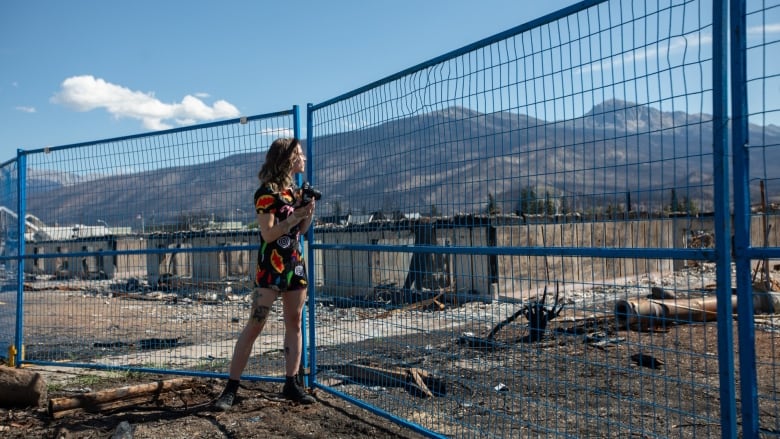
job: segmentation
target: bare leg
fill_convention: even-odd
[[[283,293],[283,312],[285,328],[284,344],[285,362],[285,368],[286,376],[295,376],[298,372],[300,366],[302,350],[302,335],[301,331],[302,319],[302,311],[307,295],[307,291],[303,289]]]
[[[247,363],[255,341],[262,331],[269,315],[271,307],[278,294],[271,289],[260,288],[255,290],[251,312],[249,320],[243,329],[236,343],[229,369],[229,377],[233,380],[239,380],[242,373]]]

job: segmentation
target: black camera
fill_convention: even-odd
[[[321,192],[313,188],[308,182],[304,182],[300,189],[301,191],[301,205],[307,205],[313,200],[319,200],[323,194]]]

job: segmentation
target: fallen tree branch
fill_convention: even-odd
[[[53,419],[59,419],[85,411],[97,413],[98,412],[104,413],[114,410],[126,408],[126,407],[152,403],[159,401],[159,395],[149,394],[150,395],[145,395],[100,403],[97,403],[89,406],[70,409],[59,411],[52,414],[51,415]],[[192,389],[179,389],[178,393],[192,392]]]
[[[156,399],[162,392],[191,388],[193,378],[177,378],[157,382],[87,393],[71,397],[54,398],[49,400],[48,407],[48,414],[57,419],[78,409],[105,410],[132,403],[137,399],[143,399],[145,403],[149,397]]]

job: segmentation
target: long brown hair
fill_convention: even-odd
[[[293,182],[293,177],[291,173],[294,164],[292,159],[295,155],[296,147],[300,144],[297,138],[279,138],[272,143],[266,154],[265,162],[259,172],[258,177],[262,185],[268,185],[273,191],[277,192],[285,189],[291,186]]]

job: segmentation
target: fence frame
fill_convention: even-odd
[[[31,360],[24,358],[24,290],[25,260],[35,258],[78,257],[97,256],[138,255],[180,253],[203,253],[229,250],[247,250],[251,253],[257,248],[252,245],[244,245],[224,246],[128,250],[87,251],[46,254],[26,255],[24,238],[26,219],[26,178],[27,157],[32,154],[47,153],[52,151],[85,147],[96,144],[146,138],[208,128],[225,126],[281,117],[292,117],[292,130],[296,138],[300,138],[300,107],[294,104],[291,109],[207,123],[152,132],[66,145],[28,150],[19,149],[16,158],[6,163],[17,163],[17,182],[18,204],[17,225],[19,238],[16,257],[3,257],[18,262],[16,291],[17,299],[13,365],[31,364],[48,366],[52,365],[100,370],[116,370],[204,377],[228,378],[227,371],[217,373],[186,370],[149,367],[138,367],[97,363],[61,362]],[[246,374],[241,377],[247,380],[283,382],[283,378],[261,375]],[[302,365],[306,364],[304,355],[302,359]]]
[[[730,303],[732,278],[731,263],[735,264],[739,315],[753,315],[751,260],[780,257],[780,247],[752,247],[751,242],[751,214],[749,184],[749,161],[746,20],[746,0],[711,0],[713,22],[712,102],[714,135],[713,154],[715,220],[715,249],[669,249],[647,248],[553,247],[546,246],[499,248],[484,246],[417,247],[386,245],[316,243],[314,227],[307,232],[310,288],[307,304],[307,317],[303,322],[303,345],[302,368],[311,370],[305,377],[308,384],[427,436],[440,438],[445,436],[317,381],[318,363],[315,320],[316,300],[316,254],[325,250],[487,255],[665,259],[716,262],[717,296],[718,361],[721,431],[722,437],[759,437],[755,328],[752,319],[738,319],[739,371],[735,366],[733,327]],[[95,364],[46,362],[25,360],[23,356],[24,336],[24,267],[27,259],[53,257],[45,254],[27,255],[25,251],[27,157],[31,154],[54,150],[84,147],[98,143],[120,141],[292,114],[294,136],[301,139],[300,111],[297,105],[289,110],[156,132],[27,151],[18,150],[16,158],[1,164],[0,169],[15,164],[17,168],[17,247],[15,256],[5,256],[0,260],[16,262],[16,308],[14,341],[16,364],[60,365],[98,369],[129,369],[124,367]],[[440,63],[598,5],[611,0],[586,0],[437,57],[318,104],[307,104],[307,156],[313,157],[317,147],[316,129],[313,122],[317,112],[385,84],[409,76]],[[130,369],[141,372],[165,373],[224,378],[227,373],[208,373],[143,367]],[[159,250],[118,250],[100,252],[103,256],[160,253],[171,253],[171,249]],[[738,371],[741,380],[740,395],[741,433],[738,429],[735,376]],[[204,247],[172,250],[176,252],[209,252],[218,248]],[[314,179],[316,162],[306,168],[306,179],[316,186]],[[94,256],[99,252],[72,252],[55,256]],[[229,246],[218,250],[253,250],[253,246]],[[246,379],[279,381],[272,377],[247,376]],[[733,194],[733,217],[730,211]]]
[[[676,250],[671,253],[651,248],[613,249],[591,248],[540,247],[506,248],[476,247],[419,248],[350,244],[313,244],[310,249],[312,261],[315,250],[338,250],[418,253],[491,254],[535,256],[591,256],[616,258],[639,254],[644,258],[690,259],[717,262],[717,312],[721,431],[723,437],[738,437],[735,374],[732,310],[730,306],[732,253],[737,275],[738,315],[753,315],[751,259],[780,257],[780,248],[753,248],[750,244],[750,196],[748,191],[747,116],[745,12],[747,0],[712,0],[713,28],[713,66],[712,70],[714,139],[713,150],[713,167],[715,182],[715,250]],[[309,156],[316,148],[317,136],[312,122],[317,111],[401,78],[409,76],[440,63],[577,12],[605,2],[601,0],[587,0],[437,57],[318,104],[308,104]],[[738,319],[738,334],[741,387],[741,416],[743,437],[758,437],[758,417],[755,346],[755,323],[750,319]],[[317,362],[316,346],[312,346],[311,355],[314,385],[399,423],[407,422],[369,404],[351,397],[316,381]],[[733,148],[732,172],[734,179],[729,179],[729,157],[731,144]],[[730,197],[732,189],[734,194],[733,233]],[[733,129],[729,132],[729,97],[731,97],[731,118]],[[432,436],[437,434],[413,425],[416,430]],[[311,339],[315,341],[315,331],[312,327]]]

